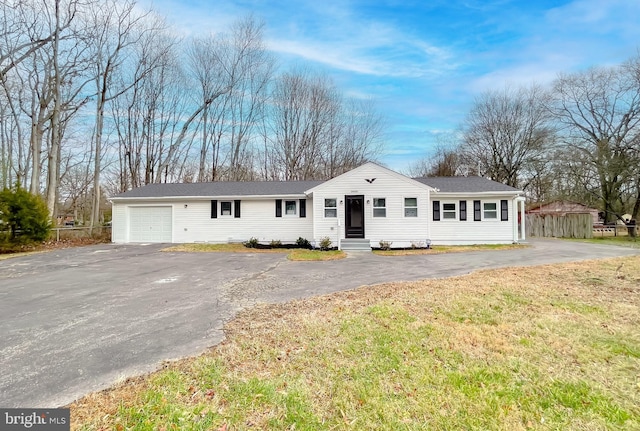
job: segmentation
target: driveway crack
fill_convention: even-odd
[[[220,286],[221,294],[220,296],[226,300],[240,303],[243,307],[254,304],[260,293],[265,291],[272,290],[278,287],[273,280],[277,280],[276,276],[271,278],[270,274],[286,261],[278,261],[262,270],[239,278],[234,279]]]

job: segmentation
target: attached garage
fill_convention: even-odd
[[[133,206],[129,208],[129,219],[130,233],[129,238],[130,242],[139,242],[168,243],[172,242],[172,206]]]

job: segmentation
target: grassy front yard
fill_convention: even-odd
[[[125,382],[114,389],[88,396],[71,406],[72,430],[245,430],[254,429],[277,430],[456,430],[460,429],[551,430],[640,429],[640,256],[560,265],[486,271],[456,278],[381,285],[280,305],[264,305],[243,313],[226,327],[227,339],[204,356],[168,364],[159,372]]]

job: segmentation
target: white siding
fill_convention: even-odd
[[[117,243],[122,243],[127,242],[128,220],[127,221],[126,205],[114,202],[112,206],[112,242]]]
[[[275,199],[257,200],[241,200],[241,218],[220,215],[221,201],[231,201],[233,210],[233,199],[218,198],[217,218],[211,218],[211,200],[184,200],[167,202],[142,200],[136,201],[118,202],[113,204],[113,242],[131,242],[128,212],[130,208],[142,206],[170,205],[173,209],[172,227],[174,243],[212,242],[241,242],[253,237],[257,238],[261,241],[279,240],[285,243],[294,242],[300,237],[311,240],[313,231],[313,206],[311,200],[307,198],[306,207],[306,218],[299,217],[299,198],[283,198],[283,207],[285,200],[295,200],[297,204],[297,214],[293,216],[284,216],[284,207],[282,217],[275,217]]]
[[[500,200],[505,198],[490,196],[475,196],[468,198],[454,197],[456,198],[443,197],[432,193],[431,200],[440,202],[441,221],[433,221],[432,214],[429,215],[431,222],[431,240],[434,245],[461,245],[484,244],[508,244],[514,242],[514,224],[517,224],[517,218],[514,218],[513,203],[512,198],[507,198],[509,221],[501,221]],[[474,199],[482,202],[497,202],[497,220],[485,220],[482,213],[482,221],[474,221]],[[446,220],[442,218],[443,203],[456,203],[456,220]],[[459,221],[460,211],[459,200],[467,200],[467,221]],[[481,205],[481,214],[483,209]]]
[[[344,238],[345,212],[345,195],[364,195],[365,225],[365,238],[370,240],[372,247],[378,247],[381,240],[393,242],[392,247],[410,247],[412,242],[425,242],[428,237],[428,227],[430,216],[429,189],[412,180],[375,165],[364,165],[315,188],[313,192],[314,229],[312,238],[317,241],[324,237],[329,237],[335,246]],[[417,198],[418,206],[418,217],[404,217],[404,198]],[[337,218],[324,218],[324,199],[337,199]],[[373,198],[386,198],[386,217],[373,217]],[[375,178],[371,184],[365,180]]]
[[[428,239],[434,244],[471,244],[510,243],[518,240],[517,212],[514,206],[515,193],[440,193],[425,185],[375,164],[366,164],[313,188],[306,202],[306,218],[299,217],[299,197],[282,197],[283,205],[282,217],[275,217],[275,198],[251,198],[241,199],[241,218],[221,215],[221,206],[224,201],[230,202],[234,212],[233,197],[216,199],[218,203],[217,218],[211,218],[211,200],[204,198],[182,198],[115,200],[113,204],[113,216],[112,237],[113,242],[123,243],[132,241],[131,230],[131,207],[170,206],[172,215],[171,220],[172,241],[178,243],[203,242],[239,242],[254,237],[263,242],[274,240],[291,243],[301,237],[317,243],[324,237],[329,237],[335,247],[345,236],[345,209],[346,195],[360,195],[364,196],[364,237],[370,241],[371,246],[378,247],[381,240],[391,242],[393,247],[409,247],[415,244],[424,244]],[[474,221],[473,200],[497,203],[497,219]],[[441,216],[444,203],[451,202],[456,204],[456,220],[433,221],[432,203],[435,199],[440,202]],[[418,217],[405,217],[404,198],[417,198]],[[325,218],[324,199],[337,199],[337,217]],[[386,202],[386,217],[373,217],[375,198],[384,198]],[[297,212],[295,216],[286,216],[285,211],[285,200],[296,200]],[[509,221],[501,221],[500,199],[508,200]],[[459,220],[459,200],[467,200],[467,221]]]

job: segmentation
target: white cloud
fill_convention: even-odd
[[[636,54],[640,41],[640,0],[572,0],[545,11],[537,2],[519,2],[512,0],[444,0],[428,2],[408,2],[399,0],[383,2],[343,0],[315,1],[220,0],[214,3],[209,0],[155,0],[158,10],[185,35],[225,30],[231,23],[249,12],[266,21],[265,38],[270,49],[281,54],[285,68],[291,59],[302,59],[324,66],[348,96],[381,100],[380,109],[391,119],[389,157],[398,159],[415,153],[417,148],[435,141],[442,131],[453,129],[465,116],[475,94],[486,90],[537,83],[543,85],[552,82],[560,72],[573,72],[597,64],[616,64]]]
[[[494,70],[475,79],[469,83],[468,88],[471,93],[478,93],[490,90],[500,89],[506,86],[511,87],[528,86],[535,83],[536,84],[545,85],[551,83],[563,69],[555,64],[535,62],[537,63],[520,64],[505,68]]]
[[[582,27],[587,26],[591,31],[598,32],[602,32],[619,29],[619,25],[627,25],[631,24],[637,27],[637,20],[628,18],[636,18],[640,12],[640,2],[633,0],[576,0],[565,5],[550,9],[547,14],[549,22],[558,24],[562,26],[575,26]]]
[[[491,68],[484,67],[486,71],[470,81],[467,87],[475,93],[489,89],[501,88],[507,85],[520,86],[534,83],[547,84],[554,80],[559,73],[580,71],[592,66],[618,64],[635,54],[640,38],[640,29],[636,18],[640,13],[640,2],[621,0],[577,0],[565,5],[548,10],[540,21],[536,21],[521,30],[521,34],[515,39],[501,47],[495,47],[492,54],[496,64]]]
[[[338,37],[334,34],[332,40],[315,37],[311,38],[306,37],[295,40],[287,39],[272,38],[267,41],[269,48],[277,52],[293,55],[329,66],[339,70],[377,76],[402,77],[418,78],[442,74],[457,67],[457,63],[452,60],[453,56],[444,48],[435,46],[421,40],[412,40],[401,34],[388,34],[383,38],[379,37],[375,39],[360,35],[351,38],[348,34],[342,37]]]

